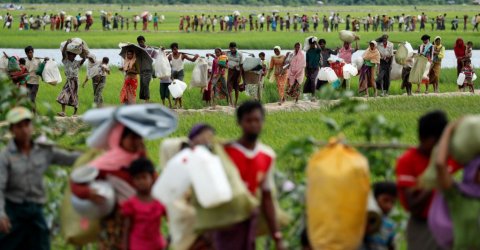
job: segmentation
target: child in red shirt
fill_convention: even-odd
[[[129,168],[129,172],[133,179],[133,184],[137,192],[136,195],[121,204],[121,214],[126,217],[125,222],[124,249],[135,250],[161,250],[166,248],[166,242],[160,232],[162,217],[166,217],[166,208],[158,201],[153,198],[150,193],[154,181],[155,173],[153,163],[149,160],[142,157],[132,162]]]
[[[464,84],[462,87],[463,91],[465,88],[465,87],[469,87],[471,93],[474,93],[474,89],[473,80],[474,70],[471,64],[471,60],[469,59],[465,59],[464,63],[464,67],[462,68],[462,72],[465,76]]]

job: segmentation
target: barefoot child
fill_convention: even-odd
[[[75,59],[77,55],[66,50],[72,39],[69,39],[64,46],[62,52],[62,62],[64,66],[65,75],[67,80],[62,90],[58,96],[57,101],[62,107],[62,111],[56,114],[59,116],[64,117],[66,116],[65,111],[65,106],[73,106],[74,110],[73,116],[76,116],[78,107],[78,76],[80,67],[82,66],[86,59],[85,57],[80,61],[76,61]]]
[[[101,62],[95,60],[95,55],[90,55],[87,57],[89,62],[87,69],[87,75],[84,82],[82,84],[82,88],[84,88],[89,79],[92,79],[92,83],[94,95],[94,101],[98,108],[103,105],[103,99],[102,94],[106,81],[106,76],[110,74],[110,70],[108,66],[109,59],[108,57],[104,57]]]
[[[184,81],[184,60],[189,60],[187,61],[195,62],[199,55],[195,55],[194,57],[190,57],[183,53],[179,53],[179,47],[178,43],[172,43],[170,46],[172,52],[168,57],[169,60],[171,64],[172,72],[172,77],[174,80],[177,79],[181,81]],[[181,97],[175,99],[175,108],[182,108],[182,101]]]
[[[126,201],[121,206],[122,215],[126,217],[124,226],[125,230],[123,244],[123,249],[138,250],[158,250],[165,249],[166,245],[166,241],[162,236],[160,230],[162,217],[166,217],[166,208],[158,201],[151,196],[151,190],[155,176],[155,170],[152,162],[146,158],[140,158],[132,162],[129,168],[129,172],[133,180],[133,185],[138,193]]]
[[[469,59],[465,59],[464,62],[464,67],[462,68],[462,72],[465,76],[464,84],[462,88],[464,92],[465,88],[465,87],[469,87],[470,92],[473,93],[474,93],[473,76],[474,72],[473,68],[471,64],[471,60]]]

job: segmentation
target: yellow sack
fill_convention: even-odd
[[[60,213],[61,229],[61,233],[66,242],[73,245],[80,246],[97,241],[100,230],[99,221],[82,218],[74,209],[71,203],[71,191],[69,186],[66,187]],[[79,158],[77,160],[74,165],[73,169],[81,167],[88,163],[104,152],[94,149],[93,149],[88,151]]]
[[[316,152],[311,158],[308,164],[307,171],[307,190],[306,195],[308,236],[313,249],[330,250],[351,250],[358,249],[362,241],[365,232],[367,208],[367,202],[370,190],[368,162],[366,158],[353,148],[334,141],[324,148]]]

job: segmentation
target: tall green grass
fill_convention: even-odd
[[[179,15],[223,15],[228,14],[237,9],[241,11],[242,15],[265,13],[267,15],[274,9],[279,9],[283,17],[287,12],[311,15],[317,13],[321,16],[325,15],[329,16],[331,11],[340,12],[343,18],[349,13],[352,17],[365,17],[367,13],[376,14],[398,15],[402,13],[416,15],[425,12],[430,18],[442,13],[447,13],[446,31],[430,31],[430,24],[427,25],[427,31],[406,33],[396,31],[391,33],[391,40],[398,41],[410,41],[415,47],[421,43],[420,38],[423,33],[430,33],[432,37],[439,35],[443,37],[445,46],[449,49],[453,48],[454,43],[457,37],[473,41],[475,48],[480,48],[480,44],[475,42],[480,37],[478,32],[471,32],[470,18],[468,24],[468,32],[463,32],[463,15],[467,14],[471,17],[480,12],[480,8],[476,6],[417,6],[416,10],[410,6],[327,6],[323,7],[315,6],[294,7],[266,6],[262,7],[254,6],[202,5],[146,6],[124,6],[123,11],[119,5],[26,5],[27,10],[11,11],[15,17],[12,30],[0,29],[0,48],[22,48],[29,45],[39,48],[57,48],[61,42],[69,38],[78,36],[84,39],[91,48],[117,48],[119,42],[134,41],[137,36],[141,34],[145,35],[149,44],[157,46],[167,46],[172,42],[179,42],[183,48],[192,49],[210,49],[216,47],[227,47],[229,42],[236,41],[241,49],[271,49],[274,45],[279,45],[284,48],[291,48],[296,41],[303,41],[308,35],[314,35],[326,39],[331,47],[341,46],[337,32],[325,33],[321,31],[321,24],[318,32],[314,33],[312,24],[309,34],[298,32],[226,32],[216,33],[208,32],[178,33]],[[50,32],[47,25],[47,31],[18,31],[18,24],[19,16],[24,13],[42,16],[44,12],[51,13],[57,13],[61,10],[65,10],[69,16],[89,10],[94,10],[95,22],[90,32],[68,33],[61,31]],[[149,24],[149,32],[142,32],[140,22],[137,30],[133,31],[133,24],[130,19],[130,31],[102,31],[100,19],[100,9],[115,13],[131,18],[145,10],[166,16],[165,22],[160,24],[160,32],[153,32],[153,23]],[[363,49],[367,46],[366,42],[379,37],[382,32],[372,32],[366,33],[362,31],[360,44]],[[450,31],[450,21],[455,15],[462,19],[459,31]],[[345,24],[340,24],[340,29],[345,29]]]

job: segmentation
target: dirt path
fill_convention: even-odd
[[[288,101],[281,105],[278,105],[278,103],[269,103],[264,105],[265,109],[269,112],[278,112],[305,111],[321,109],[325,108],[334,101],[320,101],[314,102],[301,100],[296,104],[292,101]],[[222,113],[233,114],[235,110],[234,108],[225,106],[217,106],[216,109],[207,108],[199,109],[189,109],[176,110],[174,111],[180,114],[197,113]],[[415,94],[409,98],[422,98],[441,97],[445,97],[470,96],[474,94],[466,92],[450,92],[448,93],[443,93]],[[386,97],[372,97],[368,98],[360,97],[353,97],[359,100],[368,101],[384,99],[406,98],[408,96],[405,94],[403,95],[394,95]],[[480,91],[476,91],[474,95],[476,96],[480,94]]]

